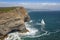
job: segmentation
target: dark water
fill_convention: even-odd
[[[31,11],[33,12],[29,12],[29,14],[31,18],[31,20],[35,21],[33,22],[34,24],[40,22],[43,18],[45,22],[46,23],[44,31],[45,30],[49,32],[47,33],[51,33],[49,35],[39,36],[41,37],[30,38],[26,38],[23,40],[60,40],[60,11]],[[34,26],[40,30],[40,25],[36,25]]]

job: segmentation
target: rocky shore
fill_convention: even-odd
[[[8,8],[7,7],[6,8],[0,8],[0,39],[3,40],[5,37],[7,37],[8,34],[12,32],[15,32],[16,31],[24,33],[27,32],[28,30],[26,29],[25,24],[23,23],[28,22],[30,20],[30,18],[26,10],[24,7],[15,7],[15,8],[8,7]],[[1,9],[2,9],[2,10]],[[7,9],[8,9],[8,10]],[[7,10],[7,11],[6,11]]]

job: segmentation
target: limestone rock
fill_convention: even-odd
[[[30,20],[30,18],[26,10],[24,9],[26,8],[21,7],[18,7],[14,8],[14,9],[7,12],[0,12],[0,38],[3,38],[4,37],[13,30],[19,30],[19,32],[27,32],[28,30],[26,28],[24,23]],[[6,8],[5,7],[5,9],[6,9]],[[8,7],[8,9],[9,9],[9,8]]]

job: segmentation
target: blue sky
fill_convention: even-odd
[[[26,8],[35,9],[43,9],[56,10],[60,10],[60,0],[0,0],[0,7],[4,7],[17,6],[22,6]]]
[[[33,2],[31,3],[38,2],[43,2],[54,3],[59,3],[60,1],[60,0],[0,0],[0,2]]]

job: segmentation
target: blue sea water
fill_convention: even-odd
[[[12,33],[12,34],[9,34],[10,37],[7,38],[7,40],[60,40],[60,11],[30,11],[28,14],[29,14],[31,19],[30,20],[29,22],[25,23],[26,28],[30,31],[28,33],[26,33],[26,35],[23,34],[20,34],[20,33]],[[45,25],[40,25],[42,19],[44,20],[45,23]],[[12,36],[11,35],[12,35]],[[20,36],[19,36],[20,35]],[[22,36],[21,35],[22,35]],[[10,38],[11,37],[11,38]]]
[[[41,33],[38,35],[38,37],[30,38],[28,37],[23,40],[60,40],[60,11],[31,11],[31,12],[29,12],[29,15],[30,15],[31,19],[33,22],[32,23],[34,25],[34,28],[37,28],[40,31],[36,33]],[[37,23],[40,23],[43,18],[45,22],[45,25],[44,28],[43,27],[41,27],[41,25],[38,25]],[[43,30],[40,29],[43,28]],[[42,36],[39,36],[39,35],[42,35]],[[44,31],[43,30],[44,30]],[[45,34],[44,34],[45,33]],[[37,34],[36,34],[37,35]]]

